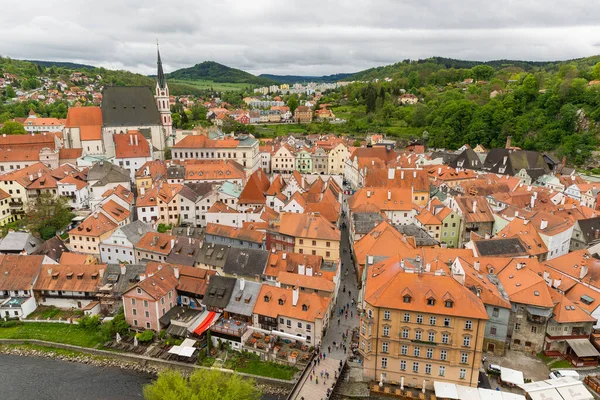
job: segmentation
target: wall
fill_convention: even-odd
[[[505,347],[508,331],[508,327],[511,311],[510,309],[485,305],[489,319],[485,326],[485,333],[483,351],[492,353],[498,355],[503,355],[505,351]],[[492,328],[496,328],[496,334],[491,333]],[[497,316],[494,315],[494,309],[497,309]]]

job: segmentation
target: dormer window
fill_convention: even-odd
[[[406,294],[403,298],[403,302],[406,303],[411,303],[411,296],[407,295]]]
[[[305,304],[303,304],[302,307],[302,311],[306,311],[308,310],[308,306]]]
[[[278,304],[280,305],[284,305],[284,301],[281,297],[279,300],[278,298]]]
[[[269,296],[266,296],[265,294],[264,298],[264,302],[269,302],[270,300]]]
[[[449,300],[446,300],[445,303],[445,307],[448,308],[452,308],[453,306],[453,301]]]
[[[427,305],[430,306],[434,306],[435,304],[435,299],[431,297],[427,299]]]

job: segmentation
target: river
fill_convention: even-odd
[[[9,355],[0,355],[0,400],[27,400],[31,399],[48,400],[106,400],[143,399],[142,392],[143,385],[152,382],[152,376],[145,374],[113,367],[107,368],[36,357],[24,357]],[[264,395],[262,400],[276,400],[276,396]]]

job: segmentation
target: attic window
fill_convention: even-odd
[[[68,280],[71,280],[73,276],[73,273],[72,272],[68,272],[66,276]]]
[[[78,273],[77,275],[77,279],[80,280],[84,279],[83,278],[83,275],[85,274],[82,273]]]
[[[306,311],[308,310],[308,306],[307,304],[303,304],[302,307],[302,311]]]
[[[403,298],[403,302],[406,303],[411,303],[411,296],[407,295],[406,294]]]
[[[98,276],[98,273],[96,272],[92,274],[91,277],[93,280],[96,280]]]
[[[446,308],[452,308],[453,306],[453,301],[451,300],[446,300],[444,304]]]
[[[266,302],[266,303],[270,301],[270,297],[267,295],[265,295],[264,298],[264,302]]]
[[[59,274],[60,273],[56,272],[52,274],[52,278],[53,280],[57,280],[59,275]]]
[[[584,304],[588,305],[592,304],[595,300],[595,299],[587,295],[582,295],[580,299]]]
[[[535,291],[534,294],[535,296],[539,296],[540,292],[539,294],[539,291]]]
[[[435,304],[435,299],[431,297],[427,299],[427,305],[430,306],[434,306]]]

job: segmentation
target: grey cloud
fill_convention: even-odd
[[[10,39],[0,42],[0,54],[17,58],[74,61],[150,74],[155,71],[155,39],[160,41],[163,60],[168,71],[211,60],[254,73],[308,74],[313,75],[355,71],[402,60],[438,56],[478,60],[501,59],[554,60],[589,56],[597,53],[600,25],[588,1],[528,0],[517,2],[510,0],[463,0],[451,3],[432,0],[373,0],[369,1],[343,0],[316,1],[242,0],[160,2],[156,0],[113,0],[95,1],[65,0],[58,2],[31,0],[6,6],[0,16],[0,36]]]

